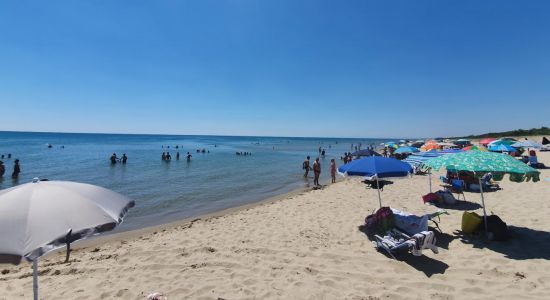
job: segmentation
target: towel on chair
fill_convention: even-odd
[[[416,234],[410,239],[415,241],[415,245],[412,249],[412,254],[416,256],[421,256],[422,254],[422,250],[425,249],[429,249],[433,252],[437,254],[438,252],[437,246],[435,245],[436,241],[435,237],[434,232],[428,231],[423,231],[421,232]]]

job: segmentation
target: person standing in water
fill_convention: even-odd
[[[190,162],[191,160],[192,154],[191,156],[190,152],[187,152],[187,154],[186,158],[187,162]]]
[[[12,178],[18,178],[18,176],[21,171],[19,163],[19,159],[16,159],[14,162],[14,169],[12,174]]]
[[[2,160],[1,162],[0,160],[0,177],[2,177],[4,175],[5,171],[5,167]]]
[[[319,181],[319,179],[321,171],[321,165],[319,159],[320,158],[316,158],[315,162],[313,163],[314,179],[314,185],[316,186],[320,186]]]
[[[303,163],[303,169],[305,170],[304,177],[305,178],[307,178],[310,170],[310,156],[307,156]]]
[[[121,159],[122,160],[122,164],[126,164],[128,158],[126,154],[124,152]]]
[[[331,173],[332,183],[335,183],[336,181],[336,166],[335,159],[331,159]]]
[[[176,156],[176,160],[179,160],[180,159],[180,155],[179,151],[177,151]]]
[[[110,156],[110,161],[112,165],[116,164],[117,162],[117,158],[116,153],[113,153],[111,157]]]

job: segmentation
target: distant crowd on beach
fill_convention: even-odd
[[[4,174],[5,174],[6,168],[3,160],[7,158],[8,160],[12,158],[12,154],[8,153],[7,155],[4,154],[0,155],[1,160],[0,161],[0,178],[3,178]],[[14,162],[13,167],[13,171],[11,176],[14,180],[18,178],[21,171],[20,163],[19,159],[15,159]]]

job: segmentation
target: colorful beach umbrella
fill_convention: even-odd
[[[501,145],[511,145],[515,143],[515,141],[507,140],[499,139],[501,140],[496,140],[488,144],[488,147],[492,146]]]
[[[479,146],[474,145],[470,146],[463,148],[463,150],[468,151],[482,151],[487,152],[488,150],[487,148],[480,146]]]
[[[438,145],[438,142],[434,140],[430,140],[426,142],[421,148],[422,149],[425,151],[430,151],[430,150],[442,148]]]
[[[498,139],[494,138],[486,138],[481,140],[480,140],[479,144],[485,146],[486,146],[490,143]]]
[[[69,243],[89,237],[113,229],[122,222],[123,218],[129,209],[134,206],[134,201],[120,194],[104,188],[88,184],[63,181],[40,181],[36,179],[31,183],[24,184],[0,191],[0,246],[0,263],[7,263],[18,264],[24,259],[33,263],[33,285],[34,299],[38,299],[38,279],[37,266],[39,257],[61,247],[67,246],[67,259],[69,252]]]
[[[473,172],[479,180],[480,189],[486,229],[487,232],[486,211],[483,194],[483,187],[481,177],[485,174],[489,172],[493,173],[494,178],[498,180],[502,178],[506,174],[510,174],[510,180],[516,182],[531,181],[536,182],[540,180],[540,172],[508,155],[499,153],[476,151],[469,151],[459,154],[443,156],[427,161],[424,165],[437,171],[443,167],[452,170]]]
[[[373,156],[356,160],[355,160],[343,165],[338,168],[338,173],[344,176],[354,176],[375,177],[378,186],[378,182],[379,178],[398,177],[405,177],[412,173],[413,170],[410,164],[391,158],[387,158],[379,156]],[[381,206],[381,201],[380,190],[378,189],[378,193],[380,208]]]
[[[400,154],[403,153],[413,153],[420,152],[420,150],[418,148],[410,146],[405,146],[398,148],[394,153]]]

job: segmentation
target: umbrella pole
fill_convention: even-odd
[[[429,179],[429,183],[430,193],[432,193],[432,187],[431,174],[431,170],[428,171]]]
[[[38,275],[37,271],[38,265],[38,258],[35,258],[33,261],[33,298],[34,300],[38,300]]]
[[[485,207],[483,191],[482,179],[480,177],[479,179],[480,191],[483,208],[484,216],[485,233],[487,236],[488,231],[487,220],[486,210]]]
[[[377,190],[378,194],[379,201],[379,205],[380,209],[382,207],[381,204],[380,188],[379,185],[378,176],[376,175]]]

